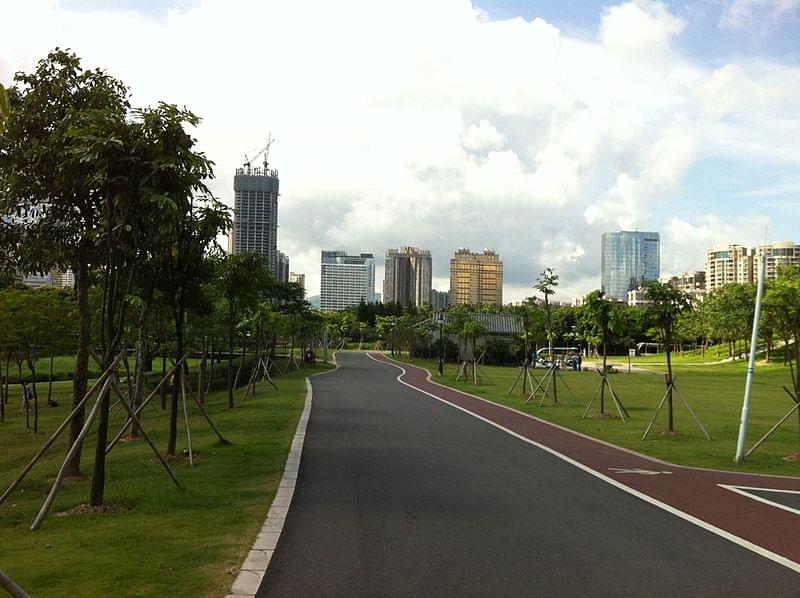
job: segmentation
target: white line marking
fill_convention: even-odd
[[[374,361],[395,367],[402,371],[395,379],[406,386],[485,422],[519,439],[555,456],[597,478],[619,489],[697,526],[734,543],[763,557],[773,561],[794,571],[800,573],[800,564],[722,529],[647,495],[605,475],[545,445],[539,443],[513,431],[499,424],[404,381],[400,379],[407,371],[400,365],[388,362],[382,362],[367,354]]]
[[[752,494],[747,491],[758,491],[791,494],[796,494],[800,495],[800,491],[766,488],[742,486],[722,484],[717,485],[721,487],[756,501],[796,514],[800,515],[800,510],[765,498],[757,495]]]

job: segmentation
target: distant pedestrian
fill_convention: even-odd
[[[23,410],[27,412],[30,410],[31,401],[34,399],[33,394],[31,389],[27,383],[23,383]]]
[[[581,371],[582,360],[582,356],[579,351],[576,355],[576,369],[577,371]]]

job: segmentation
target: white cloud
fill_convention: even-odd
[[[727,5],[720,18],[719,25],[723,29],[736,30],[749,29],[763,32],[767,28],[771,27],[780,19],[790,15],[796,16],[800,9],[800,0],[735,0]]]
[[[7,83],[16,69],[28,70],[55,45],[74,48],[88,66],[103,66],[130,85],[137,105],[163,100],[187,105],[205,120],[197,132],[201,147],[217,165],[216,194],[232,204],[232,175],[248,153],[264,144],[269,131],[276,139],[269,160],[281,173],[279,247],[290,255],[292,271],[306,272],[309,291],[315,295],[319,282],[319,250],[336,248],[375,253],[379,263],[386,247],[411,244],[432,249],[435,281],[446,288],[448,260],[457,246],[496,249],[505,263],[507,301],[530,295],[530,284],[545,266],[557,266],[565,298],[598,285],[600,233],[620,227],[658,228],[668,222],[669,199],[680,190],[687,172],[700,159],[714,155],[735,159],[759,154],[779,164],[796,165],[800,151],[800,69],[766,63],[737,61],[712,71],[673,51],[672,44],[687,25],[662,2],[637,0],[610,7],[598,15],[598,39],[576,39],[541,19],[490,21],[467,0],[383,2],[304,0],[281,2],[201,0],[197,7],[156,19],[131,13],[66,11],[56,0],[30,0],[5,10],[0,46],[0,80]],[[675,253],[688,261],[701,247]],[[720,215],[721,230],[731,221]]]
[[[686,25],[684,21],[670,13],[666,5],[662,2],[650,0],[634,0],[634,1],[606,8],[602,18],[601,33],[604,44],[610,48],[636,52],[667,48],[671,40],[682,32]]]

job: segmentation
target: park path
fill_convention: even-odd
[[[424,373],[409,368],[404,377],[426,388],[423,393],[396,380],[400,371],[381,355],[337,353],[338,371],[312,379],[313,401],[293,499],[282,532],[259,591],[260,596],[636,596],[795,595],[800,576],[789,568],[746,549],[615,486],[554,454],[500,428],[426,394],[430,389],[455,402],[477,401],[476,411],[492,405],[426,382]],[[514,412],[493,413],[498,419]]]
[[[800,572],[800,478],[737,473],[675,466],[580,434],[540,419],[435,383],[427,371],[411,365],[397,363],[404,371],[400,379],[411,386],[494,423],[537,444],[647,500],[659,502],[659,506]],[[372,353],[372,358],[386,362],[392,361],[382,353]]]

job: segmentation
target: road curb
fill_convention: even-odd
[[[307,391],[303,411],[300,417],[285,465],[283,477],[279,485],[265,521],[226,598],[254,597],[262,582],[271,560],[284,525],[293,496],[299,471],[300,461],[313,399],[313,391],[309,375],[306,379]],[[321,375],[338,370],[334,355],[335,368],[315,375]]]

